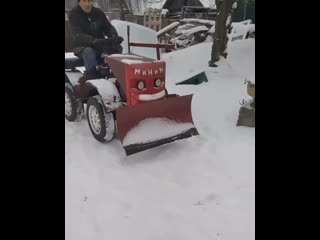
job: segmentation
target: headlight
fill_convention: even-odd
[[[137,85],[137,88],[140,90],[144,89],[145,85],[143,81],[139,81]]]
[[[154,85],[157,87],[160,87],[162,82],[161,79],[157,79],[154,81]]]

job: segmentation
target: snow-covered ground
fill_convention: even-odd
[[[66,240],[165,240],[254,240],[255,230],[255,128],[236,127],[241,100],[247,97],[244,82],[245,78],[254,78],[255,60],[255,39],[232,41],[229,46],[229,57],[218,64],[218,68],[207,67],[210,56],[212,43],[199,44],[179,51],[162,55],[167,64],[167,88],[169,92],[184,95],[193,93],[192,111],[194,123],[200,135],[139,153],[126,157],[118,136],[112,142],[103,144],[96,141],[92,136],[85,118],[80,122],[72,123],[65,121],[65,198]],[[174,84],[201,71],[205,71],[209,82],[198,85],[176,85]]]

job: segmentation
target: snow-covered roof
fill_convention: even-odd
[[[214,8],[215,6],[215,0],[198,0],[204,5],[202,6],[207,7]]]
[[[167,1],[165,0],[147,0],[147,7],[150,8],[154,8],[161,9],[165,3]]]
[[[147,0],[147,7],[152,8],[159,8],[159,9],[163,7],[163,6],[167,0]],[[205,7],[209,7],[214,8],[215,6],[215,0],[199,0],[202,4]]]

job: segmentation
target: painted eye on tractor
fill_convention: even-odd
[[[154,86],[159,87],[160,87],[162,82],[161,79],[155,79],[154,84]]]
[[[145,86],[144,81],[139,81],[137,85],[137,88],[140,90],[144,89]]]

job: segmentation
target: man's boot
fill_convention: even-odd
[[[84,84],[87,81],[92,79],[96,79],[100,78],[100,75],[98,71],[94,69],[95,70],[85,71],[83,76],[80,77],[78,81],[80,84]]]

